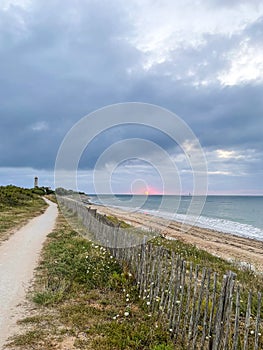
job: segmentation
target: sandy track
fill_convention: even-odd
[[[227,260],[234,260],[238,262],[249,264],[253,266],[259,271],[263,272],[263,242],[252,239],[241,237],[234,235],[197,227],[193,227],[187,232],[182,232],[180,223],[173,221],[169,222],[168,220],[146,214],[135,212],[129,213],[119,209],[92,205],[92,208],[97,209],[98,213],[109,215],[114,215],[120,219],[125,221],[136,227],[148,227],[156,230],[160,230],[168,236],[182,241],[187,243],[191,243],[195,245],[199,248],[207,251],[212,254]]]
[[[57,205],[47,199],[46,201],[50,205],[43,214],[33,219],[26,225],[20,229],[5,242],[0,247],[0,349],[2,349],[8,337],[14,333],[16,329],[16,321],[23,317],[23,309],[19,304],[24,300],[26,292],[32,279],[34,270],[37,264],[42,245],[46,237],[54,228],[57,215]]]

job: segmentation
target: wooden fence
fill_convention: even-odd
[[[261,321],[263,314],[261,309],[262,303],[261,293],[253,294],[236,281],[236,275],[230,271],[222,277],[208,269],[193,265],[162,246],[158,246],[146,241],[149,237],[140,232],[126,230],[106,225],[99,220],[81,204],[61,197],[59,201],[82,219],[83,223],[93,235],[95,239],[108,248],[111,254],[122,264],[126,265],[137,281],[139,296],[144,300],[149,313],[158,313],[166,324],[175,342],[182,349],[236,350],[263,349],[263,329]]]

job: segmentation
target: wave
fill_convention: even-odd
[[[188,224],[202,228],[210,229],[225,233],[233,234],[241,237],[250,238],[258,240],[263,241],[263,230],[252,225],[246,224],[241,223],[229,220],[210,217],[203,216],[195,217],[190,216],[183,214],[173,214],[169,212],[158,211],[154,210],[150,210],[139,210],[140,212],[149,214],[157,217],[161,217],[170,220],[174,220],[179,222]],[[122,208],[124,210],[126,209]]]
[[[188,224],[202,228],[210,229],[225,233],[233,234],[239,236],[258,240],[263,241],[263,230],[259,228],[249,224],[233,221],[228,219],[224,219],[209,217],[202,215],[198,217],[195,217],[184,214],[173,213],[166,211],[159,210],[155,210],[147,208],[141,209],[140,207],[136,208],[133,208],[126,206],[115,205],[111,203],[105,203],[105,205],[113,208],[117,208],[127,212],[135,211],[154,216],[163,218],[169,220],[174,220],[179,222]],[[101,205],[102,203],[94,198],[90,199],[93,203],[97,205]]]

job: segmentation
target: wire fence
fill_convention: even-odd
[[[112,255],[122,264],[128,267],[130,271],[134,276],[138,287],[139,296],[143,299],[150,313],[158,313],[166,324],[176,344],[183,349],[236,350],[263,349],[262,302],[261,292],[253,293],[236,281],[236,275],[230,271],[223,277],[207,268],[203,268],[183,259],[164,247],[148,242],[149,236],[135,230],[127,230],[114,226],[109,226],[106,218],[88,209],[81,203],[62,197],[58,201],[79,217],[87,229],[99,243],[107,247]]]

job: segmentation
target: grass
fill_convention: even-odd
[[[38,215],[44,211],[47,205],[40,196],[34,193],[34,190],[20,188],[15,186],[0,186],[0,242],[8,238],[14,229],[18,228],[25,224],[28,220]]]
[[[105,215],[106,218],[110,221],[117,226],[118,224],[120,228],[131,228],[131,225],[130,225],[124,221],[123,220],[119,220],[116,216]]]
[[[103,248],[82,237],[70,228],[65,219],[60,216],[56,230],[50,234],[43,250],[41,262],[38,268],[34,288],[31,297],[35,310],[33,314],[19,322],[25,331],[11,339],[9,346],[13,349],[43,349],[47,350],[62,347],[69,349],[129,350],[136,349],[162,350],[183,349],[180,343],[178,349],[171,339],[163,321],[158,315],[150,314],[146,307],[139,298],[134,279],[132,275],[125,266],[121,267],[115,259]],[[169,241],[157,237],[153,242],[157,245],[162,245],[196,265],[205,266],[221,275],[231,270],[237,274],[237,279],[242,282],[246,290],[262,289],[262,277],[249,270],[240,270],[233,264],[197,248],[193,245],[177,241]],[[256,304],[256,300],[252,300],[252,310]]]
[[[168,250],[173,251],[189,262],[191,262],[195,265],[200,265],[201,267],[205,267],[209,268],[212,272],[217,272],[219,276],[223,276],[225,274],[230,270],[236,274],[237,281],[240,281],[245,289],[255,291],[262,290],[263,286],[263,274],[259,274],[252,270],[247,268],[240,268],[239,266],[232,262],[227,261],[219,257],[213,255],[204,250],[198,248],[194,245],[177,240],[168,240],[161,238],[155,238],[152,242],[157,245],[165,246]]]
[[[9,346],[13,349],[42,349],[49,350],[66,344],[66,349],[98,349],[102,350],[129,349],[171,350],[176,348],[171,339],[169,333],[163,326],[161,320],[154,316],[149,314],[138,297],[133,277],[126,269],[121,267],[118,263],[105,249],[81,237],[69,227],[65,220],[60,217],[55,231],[50,234],[43,250],[41,262],[37,270],[35,286],[31,298],[34,303],[36,310],[34,314],[20,321],[25,331],[11,340]]]

